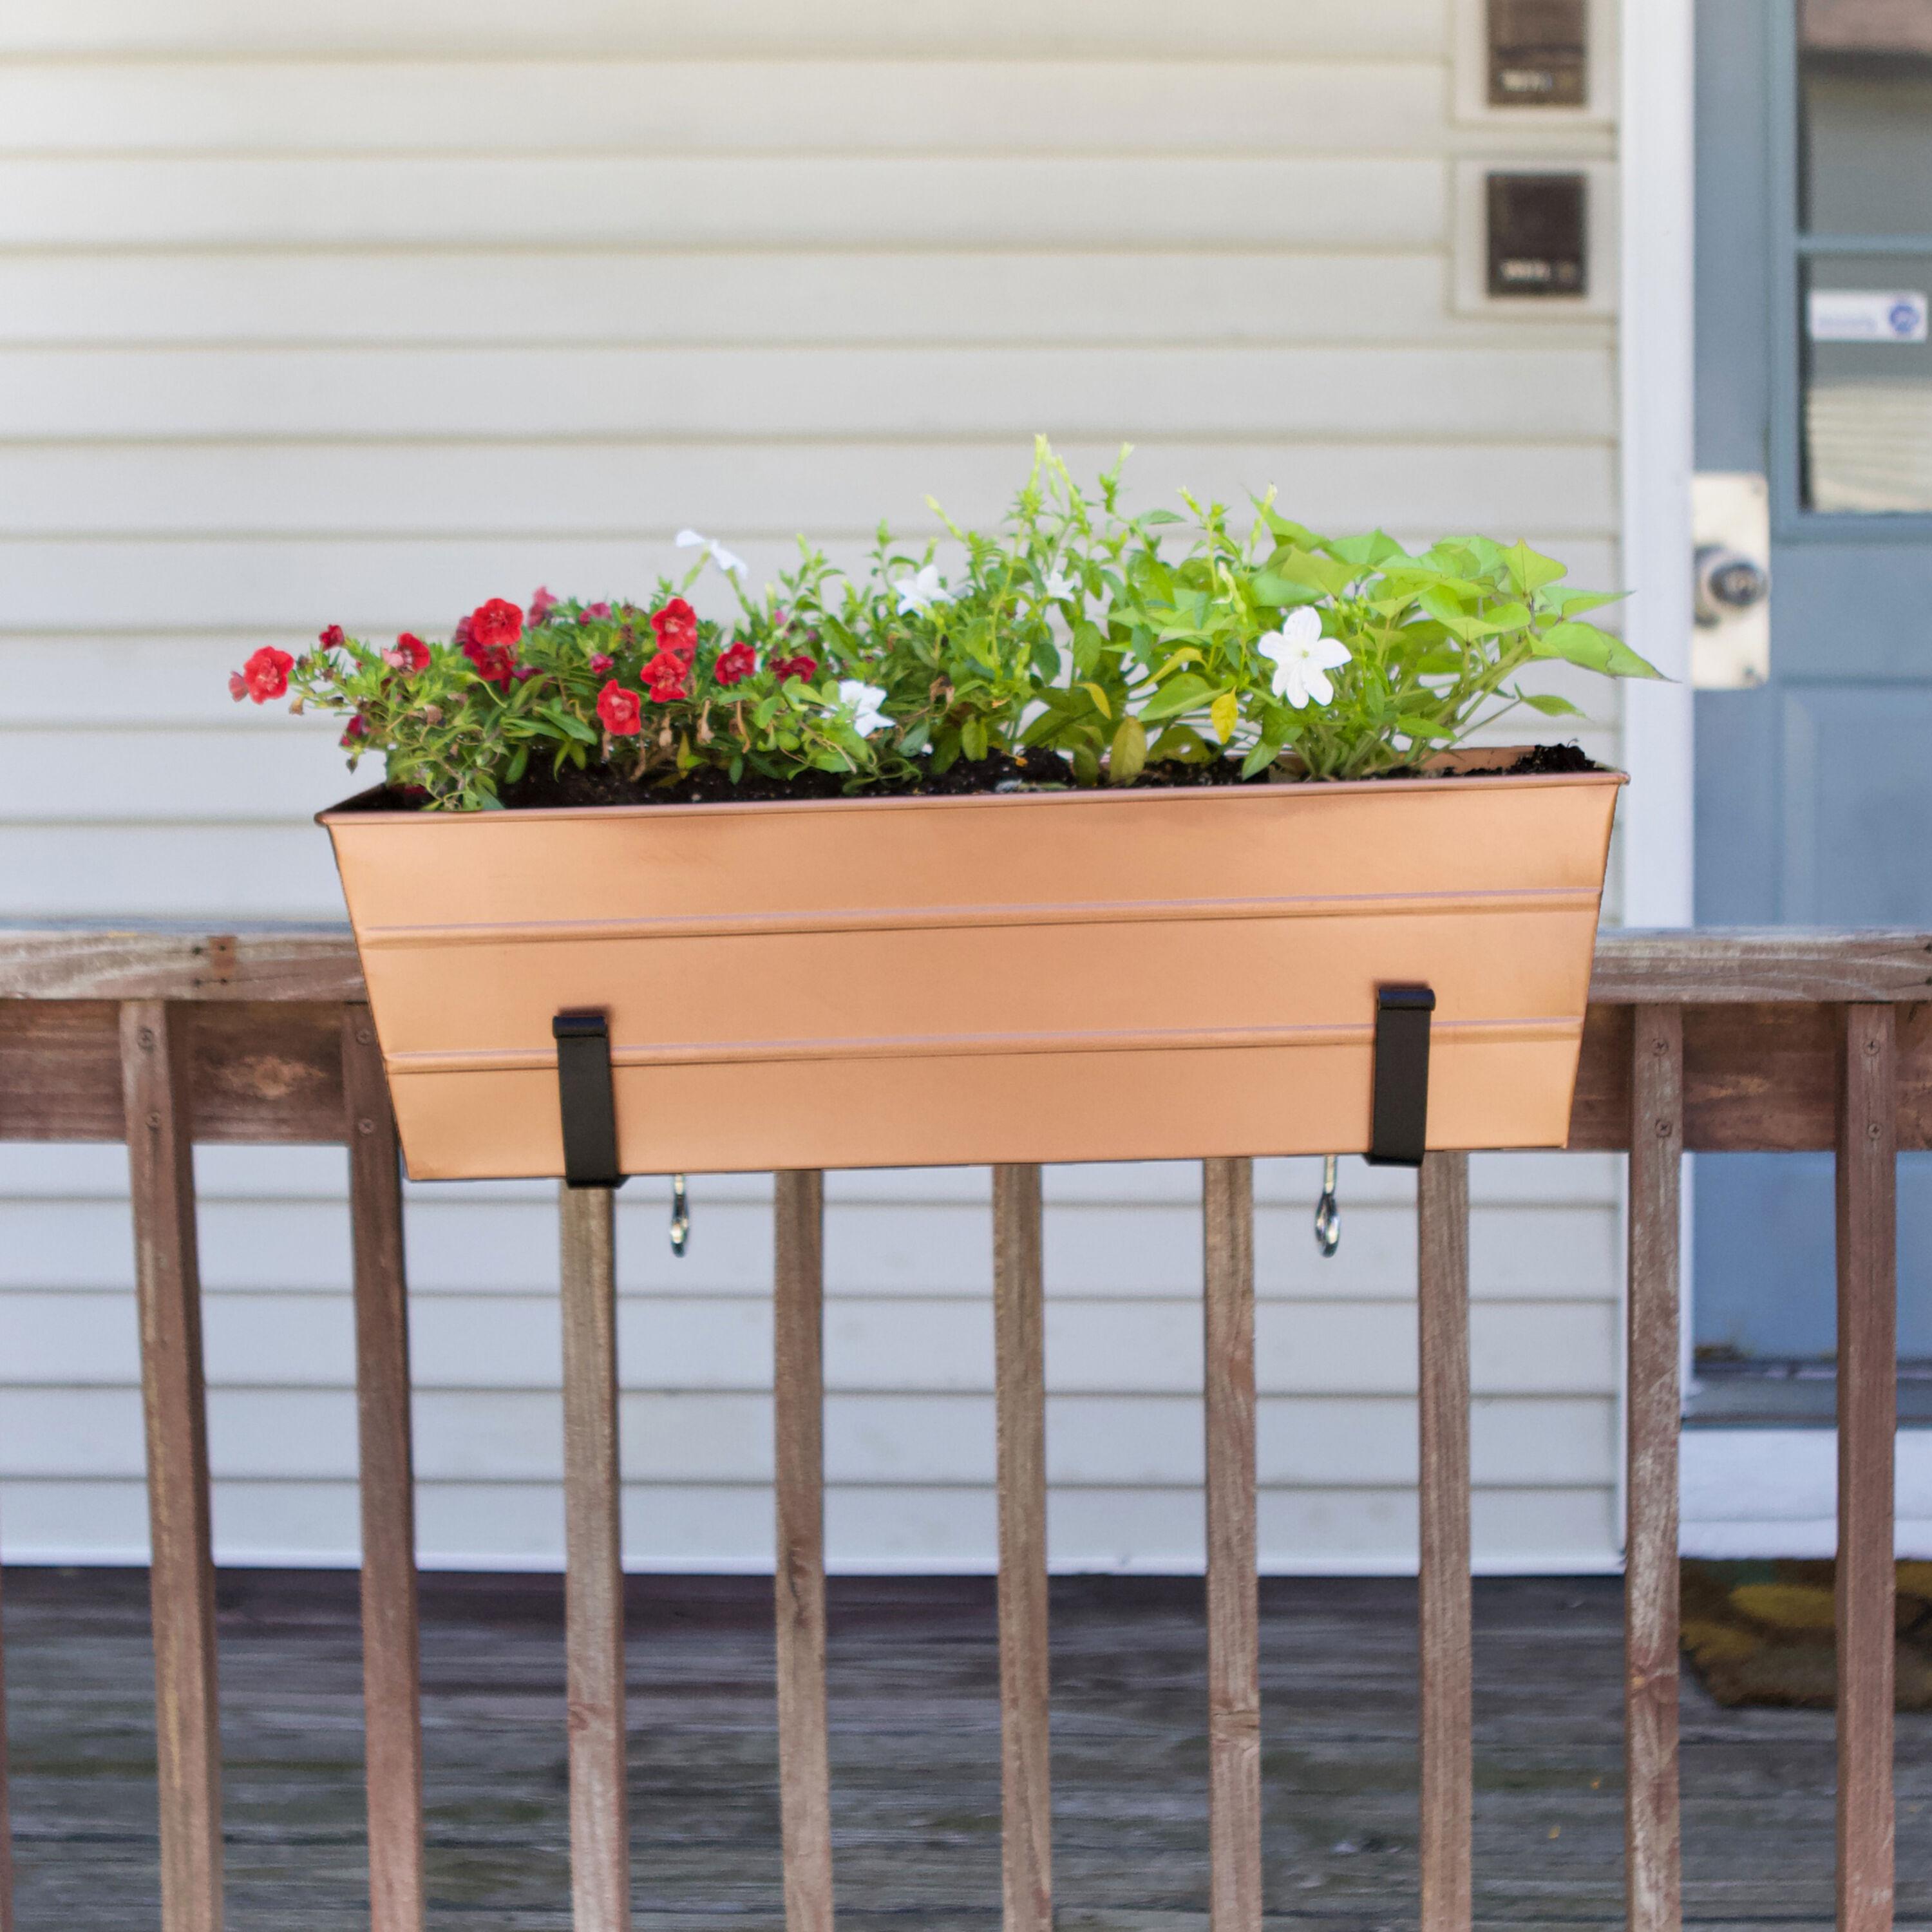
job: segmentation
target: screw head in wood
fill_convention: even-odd
[[[146,1117],[146,1124],[149,1129],[158,1130],[164,1125],[163,1116],[160,1110],[150,1111]]]
[[[156,1036],[153,1029],[147,1028],[140,1029],[137,1036],[138,1045],[142,1051],[152,1051],[156,1043]]]
[[[374,1037],[372,1030],[365,1028],[358,1030],[356,1038],[358,1043],[365,1046],[373,1043]]]
[[[358,1133],[364,1135],[372,1134],[375,1130],[375,1122],[370,1118],[358,1120],[357,1128]]]
[[[1876,1141],[1880,1136],[1881,1130],[1879,1123],[1874,1122],[1868,1124],[1866,1130],[1867,1138],[1870,1140]]]
[[[1666,1120],[1660,1120],[1656,1124],[1655,1132],[1659,1138],[1669,1138],[1672,1132],[1672,1124]]]

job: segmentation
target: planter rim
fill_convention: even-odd
[[[314,814],[317,824],[392,823],[454,824],[480,820],[514,822],[625,818],[886,811],[1132,803],[1144,808],[1151,801],[1234,802],[1284,795],[1332,796],[1367,793],[1461,792],[1499,788],[1558,788],[1628,784],[1628,774],[1612,767],[1590,772],[1560,773],[1466,772],[1405,779],[1294,780],[1268,784],[1111,788],[1105,786],[1051,790],[628,805],[555,806],[501,811],[374,810],[358,808],[357,800],[375,796],[383,787],[374,787]]]

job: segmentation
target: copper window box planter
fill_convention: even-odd
[[[608,1015],[622,1167],[629,1173],[1357,1152],[1368,1146],[1376,988],[1425,982],[1437,994],[1429,1084],[1429,1144],[1444,1148],[1559,1147],[1566,1138],[1619,773],[1604,773],[455,814],[339,808],[320,815],[333,838],[412,1176],[421,1179],[560,1175],[563,1168],[552,1017],[566,1009]]]

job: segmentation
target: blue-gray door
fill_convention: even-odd
[[[1885,0],[1697,0],[1697,467],[1766,474],[1772,500],[1772,676],[1760,688],[1696,695],[1696,916],[1700,923],[1932,926],[1932,344],[1926,340],[1926,298],[1932,293],[1932,6]],[[1832,1159],[1817,1156],[1700,1156],[1696,1172],[1695,1338],[1705,1364],[1822,1361],[1834,1352]],[[1924,1156],[1901,1162],[1900,1346],[1905,1356],[1932,1359],[1932,1173]]]

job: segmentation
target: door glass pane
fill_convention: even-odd
[[[1813,233],[1932,234],[1932,4],[1917,0],[1806,0],[1802,10],[1800,53],[1802,219]]]
[[[1804,480],[1806,506],[1818,511],[1844,512],[1932,512],[1932,341],[1928,341],[1928,303],[1932,301],[1932,250],[1925,254],[1816,257],[1806,265],[1803,284]]]

